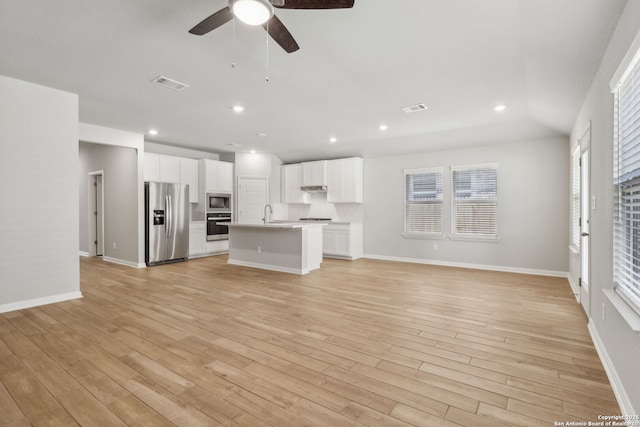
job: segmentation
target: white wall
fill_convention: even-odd
[[[518,142],[508,144],[389,157],[367,159],[365,163],[364,247],[366,256],[400,260],[556,275],[565,275],[568,270],[567,238],[568,234],[568,208],[569,169],[568,138]],[[466,241],[445,239],[408,239],[402,237],[403,229],[404,169],[449,166],[498,162],[499,166],[498,232],[501,239],[497,242]],[[450,197],[444,197],[445,234],[450,235]],[[445,172],[445,194],[450,194],[450,176]]]
[[[0,196],[3,200],[0,211],[0,312],[9,311],[52,302],[81,297],[79,282],[78,236],[78,95],[0,76]]]
[[[596,346],[599,350],[622,409],[627,414],[640,414],[640,370],[638,364],[640,352],[640,336],[633,332],[602,291],[612,289],[613,268],[612,263],[613,188],[613,96],[609,88],[609,83],[638,32],[640,19],[640,1],[629,1],[620,20],[573,129],[571,140],[574,144],[591,122],[591,194],[596,197],[596,209],[591,212],[590,234],[591,238],[591,317],[588,323]],[[577,283],[579,263],[574,259],[572,263],[571,275]],[[601,315],[604,306],[605,318]]]
[[[182,157],[197,159],[221,160],[219,154],[171,146],[147,141],[144,141],[144,152]]]

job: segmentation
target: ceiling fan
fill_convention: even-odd
[[[297,51],[299,46],[289,31],[274,13],[274,8],[289,9],[327,9],[350,8],[354,6],[354,0],[229,0],[229,5],[205,19],[190,30],[190,34],[203,35],[221,26],[236,17],[249,25],[261,25],[276,42],[288,53]]]

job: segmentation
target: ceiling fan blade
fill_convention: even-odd
[[[262,25],[263,27],[273,39],[275,41],[288,53],[296,52],[299,48],[297,43],[291,34],[281,21],[274,15],[270,20]]]
[[[329,9],[352,8],[354,4],[354,0],[274,0],[273,5],[274,7],[286,9]]]
[[[202,21],[191,29],[189,33],[197,35],[203,35],[217,28],[233,19],[233,14],[229,7],[225,7]]]

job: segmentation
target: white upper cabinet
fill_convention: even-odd
[[[172,156],[160,155],[160,170],[161,182],[170,183],[180,183],[180,158]]]
[[[201,182],[205,186],[201,190],[205,192],[233,193],[233,164],[231,163],[218,161],[215,160],[203,159],[200,164],[202,168],[201,172],[202,178]]]
[[[301,190],[302,182],[302,164],[293,164],[291,165],[285,165],[281,166],[281,202],[291,204],[310,204],[310,194]]]
[[[180,182],[189,185],[189,203],[198,203],[199,194],[198,161],[199,160],[187,158],[180,158]]]
[[[198,161],[193,159],[150,153],[144,153],[144,181],[189,184],[189,199],[190,203],[198,203]]]
[[[178,157],[149,153],[144,153],[144,181],[151,181],[169,183],[180,183],[180,161]]]
[[[155,182],[161,182],[160,169],[160,155],[151,153],[144,153],[144,181]]]
[[[347,158],[328,161],[327,168],[327,202],[332,203],[363,203],[363,158]]]
[[[320,161],[306,162],[302,163],[302,186],[327,186],[327,160],[322,160]]]
[[[218,181],[220,190],[229,193],[233,193],[233,164],[226,162],[218,162]]]

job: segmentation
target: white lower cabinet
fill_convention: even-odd
[[[189,230],[189,257],[195,257],[200,256],[205,254],[206,228],[206,222],[191,222]]]
[[[190,237],[189,246],[189,257],[194,258],[218,254],[228,252],[229,246],[229,240],[209,241],[206,240],[206,222],[198,222],[190,222],[190,229],[189,233]]]
[[[330,257],[341,258],[354,260],[363,257],[363,223],[331,223],[323,228],[323,256]]]
[[[228,252],[229,248],[229,240],[219,240],[217,241],[209,241],[205,243],[205,252],[208,254],[214,254],[219,253]]]

